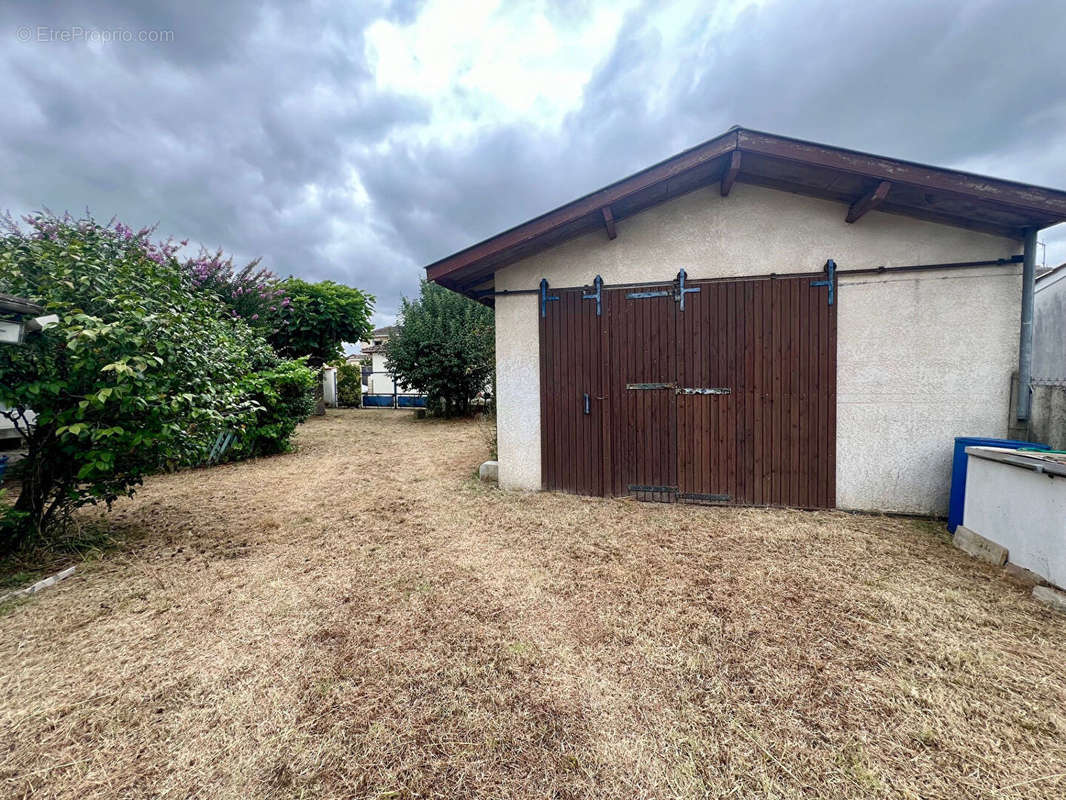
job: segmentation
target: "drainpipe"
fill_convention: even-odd
[[[1017,421],[1024,422],[1029,421],[1031,405],[1031,382],[1035,280],[1035,262],[1038,232],[1036,228],[1029,228],[1024,231],[1023,262],[1023,285],[1019,347],[1019,368],[1017,414]]]

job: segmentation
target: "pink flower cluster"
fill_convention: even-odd
[[[232,257],[228,257],[220,250],[213,252],[201,251],[197,257],[187,260],[183,266],[197,288],[213,291],[229,305],[234,316],[261,324],[260,320],[273,324],[280,324],[279,314],[288,310],[291,304],[275,274],[265,268],[260,267],[258,258],[240,269],[234,266]]]
[[[75,220],[68,212],[59,217],[46,209],[39,213],[26,215],[21,219],[30,227],[29,238],[41,240],[58,240],[63,230],[73,228],[82,233],[96,231],[122,246],[141,249],[146,257],[158,264],[174,263],[182,268],[195,288],[213,293],[228,306],[232,317],[257,323],[257,327],[269,326],[276,330],[285,324],[284,317],[291,309],[292,304],[275,273],[259,266],[259,258],[240,268],[234,266],[232,257],[225,256],[221,249],[212,253],[201,249],[199,256],[178,262],[178,252],[188,244],[188,240],[175,241],[173,237],[154,242],[150,239],[156,228],[147,227],[137,230],[113,218],[106,226],[101,226],[88,216]],[[0,229],[18,236],[26,235],[10,214],[0,214]]]

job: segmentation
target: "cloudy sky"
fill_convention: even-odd
[[[134,227],[158,223],[160,232],[246,257],[260,256],[273,271],[315,279],[333,278],[376,294],[379,324],[391,321],[402,295],[412,295],[425,264],[717,134],[732,124],[1066,189],[1066,84],[1061,58],[1066,22],[1061,0],[839,2],[570,0],[534,2],[372,0],[305,3],[220,0],[24,2],[0,8],[0,77],[5,92],[0,124],[0,207],[18,214],[42,207],[123,219]],[[1045,231],[1048,264],[1066,261],[1066,229]]]

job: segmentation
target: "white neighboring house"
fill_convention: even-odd
[[[363,381],[365,393],[373,395],[418,395],[417,391],[409,389],[402,385],[397,385],[392,374],[386,366],[388,341],[396,326],[386,326],[373,331],[370,341],[360,343],[361,352],[352,358],[364,361],[369,355],[370,361],[369,371],[364,366]]]
[[[1055,449],[1066,449],[1066,262],[1036,277],[1034,297],[1034,332],[1032,382],[1031,386],[1033,413],[1032,440],[1047,444]]]
[[[388,341],[396,326],[387,326],[374,330],[369,341],[360,343],[361,352],[349,357],[349,362],[362,363],[363,406],[400,407],[423,407],[426,399],[417,391],[397,383],[386,365]],[[369,367],[365,364],[369,358]]]
[[[1037,276],[1034,295],[1035,315],[1035,330],[1032,374],[1035,382],[1053,385],[1066,386],[1066,262]]]

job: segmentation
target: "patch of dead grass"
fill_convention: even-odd
[[[313,420],[301,429],[297,454],[151,479],[132,502],[119,503],[110,521],[125,546],[0,619],[0,788],[11,797],[881,797],[1061,797],[1066,791],[1066,624],[1002,575],[952,550],[940,527],[910,520],[795,511],[680,507],[553,495],[500,493],[468,478],[486,450],[476,423],[424,421],[387,411],[350,411]]]

